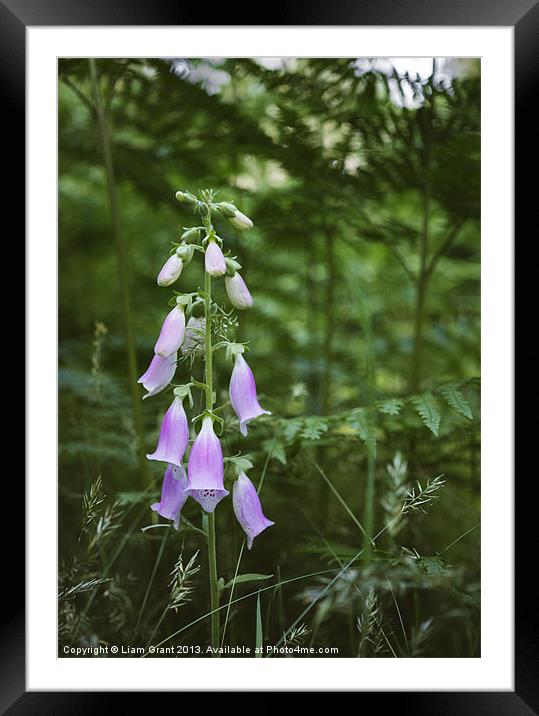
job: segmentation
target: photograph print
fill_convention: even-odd
[[[58,309],[59,313],[58,658],[477,658],[481,656],[480,289],[480,59],[440,57],[67,58],[58,58]]]

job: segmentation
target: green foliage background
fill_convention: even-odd
[[[154,60],[97,60],[98,81],[110,127],[121,234],[126,249],[134,344],[139,375],[148,365],[170,293],[154,280],[178,234],[195,218],[173,198],[177,189],[216,188],[219,200],[232,201],[255,221],[255,229],[239,234],[226,221],[218,226],[227,246],[238,256],[255,302],[251,311],[241,315],[237,341],[250,341],[249,362],[255,374],[261,402],[273,415],[255,423],[244,440],[230,419],[223,438],[225,454],[250,453],[255,464],[250,476],[257,485],[263,476],[263,510],[275,522],[242,557],[239,573],[273,575],[270,580],[237,583],[233,598],[253,594],[230,606],[225,644],[286,643],[338,647],[340,656],[479,656],[480,468],[480,75],[477,61],[435,61],[435,76],[419,78],[367,60]],[[162,470],[155,462],[142,469],[136,450],[152,451],[170,394],[165,392],[141,404],[144,445],[139,444],[131,399],[119,267],[88,60],[59,61],[59,329],[60,443],[59,447],[60,647],[108,644],[140,646],[165,640],[168,646],[208,645],[208,618],[190,624],[209,611],[205,551],[198,506],[189,500],[182,530],[153,528],[149,506],[158,497]],[[217,510],[219,575],[227,582],[234,577],[243,537],[227,500]],[[437,500],[391,524],[370,549],[358,525],[374,536],[397,514],[411,485],[444,474]],[[191,292],[204,283],[198,254],[174,288]],[[341,579],[321,593],[336,572],[281,583],[294,577],[340,568],[364,546],[368,548]],[[215,382],[219,402],[226,401],[230,367],[218,353]],[[216,299],[228,306],[223,288],[216,282]],[[190,569],[183,568],[199,549]]]

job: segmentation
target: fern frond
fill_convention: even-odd
[[[404,404],[403,400],[395,398],[388,398],[390,399],[381,400],[376,403],[378,409],[381,413],[393,416],[395,416],[399,414]]]
[[[300,434],[302,438],[312,440],[318,440],[323,433],[327,432],[328,428],[328,420],[319,416],[310,416],[305,418]]]
[[[473,420],[473,414],[470,406],[456,384],[448,384],[439,388],[439,392],[444,398],[450,407],[454,409],[458,413],[470,420]]]
[[[421,395],[412,397],[410,401],[414,406],[425,426],[428,427],[435,436],[439,436],[439,431],[441,416],[436,400],[431,392],[426,392]]]

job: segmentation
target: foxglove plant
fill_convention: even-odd
[[[202,225],[185,229],[157,277],[158,286],[167,287],[176,282],[197,251],[204,254],[204,288],[192,293],[183,294],[176,291],[169,301],[170,310],[163,323],[154,350],[154,356],[148,369],[139,380],[148,391],[144,398],[154,395],[171,385],[179,358],[185,362],[189,359],[192,365],[198,356],[204,357],[204,382],[191,378],[190,382],[174,387],[172,401],[163,418],[157,448],[146,458],[166,463],[160,502],[151,505],[152,510],[179,527],[181,509],[190,496],[202,507],[202,523],[207,536],[210,585],[211,623],[211,638],[214,656],[219,645],[219,581],[217,575],[215,509],[231,493],[225,486],[225,463],[231,466],[237,478],[232,486],[234,514],[245,534],[248,550],[252,548],[254,538],[274,523],[265,516],[256,488],[244,472],[252,466],[249,460],[237,456],[224,458],[219,435],[223,432],[224,420],[218,413],[226,406],[216,407],[213,380],[213,356],[215,351],[225,347],[228,359],[233,361],[229,390],[230,403],[239,421],[240,434],[246,436],[248,423],[269,412],[261,407],[258,400],[254,376],[244,357],[246,346],[229,340],[229,331],[224,334],[219,322],[233,314],[212,302],[212,279],[224,278],[226,292],[233,309],[248,310],[254,304],[251,294],[240,272],[241,266],[236,259],[223,250],[223,240],[216,232],[212,222],[212,214],[217,214],[229,220],[236,229],[243,231],[253,226],[252,221],[231,203],[214,201],[214,192],[205,189],[198,197],[188,192],[177,191],[175,198],[191,207],[200,217]],[[189,428],[183,400],[188,396],[191,409],[193,405],[191,391],[194,387],[204,392],[205,408],[201,415],[193,417],[191,422],[200,428],[189,451]],[[188,452],[187,472],[183,463]],[[229,326],[235,327],[238,322],[230,321]],[[220,338],[213,344],[214,334]]]

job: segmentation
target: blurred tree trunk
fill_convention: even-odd
[[[328,415],[331,410],[331,396],[333,361],[333,346],[335,330],[335,302],[336,268],[334,239],[329,229],[326,225],[324,228],[325,260],[327,272],[324,307],[325,313],[325,320],[323,344],[323,356],[321,398],[321,415]],[[326,528],[328,519],[330,493],[328,484],[322,480],[319,485],[319,518],[322,531]],[[318,460],[320,456],[316,455],[314,459]]]
[[[436,66],[433,59],[433,71],[430,83],[431,94],[429,107],[425,110],[428,114],[426,123],[420,128],[422,139],[422,151],[421,160],[423,173],[422,194],[422,205],[423,209],[421,233],[419,239],[419,270],[416,281],[416,301],[414,321],[414,344],[409,389],[410,393],[417,393],[421,390],[423,367],[424,329],[425,309],[429,277],[429,272],[427,267],[429,244],[431,190],[430,174],[432,147],[433,140],[432,133],[435,108],[434,103],[434,78]],[[417,473],[419,468],[418,449],[415,438],[412,434],[409,441],[408,450],[408,458],[411,474]]]
[[[118,203],[117,188],[112,153],[112,145],[109,115],[104,103],[99,84],[99,80],[95,59],[89,58],[90,76],[95,105],[95,115],[98,127],[106,179],[112,230],[116,245],[119,279],[122,301],[122,309],[128,365],[128,380],[131,392],[133,421],[140,474],[144,487],[152,481],[147,468],[145,446],[140,397],[137,387],[138,373],[132,315],[131,299],[129,283],[129,271],[126,248],[123,236]]]
[[[309,337],[309,354],[317,356],[320,352],[317,342],[318,328],[318,294],[316,282],[313,274],[316,268],[318,256],[316,239],[311,233],[304,237],[303,245],[305,258],[304,262],[305,272],[305,292],[308,299],[305,303],[306,311],[306,325]],[[302,373],[307,386],[309,411],[314,414],[319,412],[319,368],[316,362],[304,360]]]

